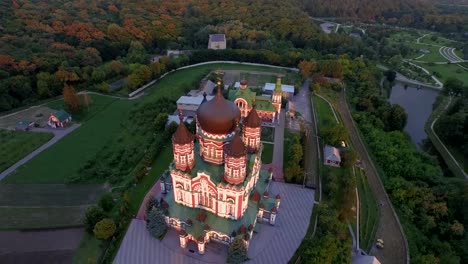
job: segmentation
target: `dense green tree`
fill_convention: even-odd
[[[130,63],[137,63],[146,64],[148,61],[148,55],[145,48],[141,42],[137,41],[131,41],[127,56],[127,61]]]
[[[329,144],[335,146],[339,146],[341,145],[341,141],[346,141],[348,137],[348,132],[343,125],[339,124],[336,124],[329,127],[328,127],[321,132],[322,136],[327,144]]]
[[[452,78],[452,77],[446,80],[444,84],[443,92],[446,94],[458,96],[463,94],[465,88],[463,86],[463,82],[460,80],[456,78]]]
[[[384,112],[383,115],[383,120],[385,124],[388,131],[399,130],[403,130],[406,125],[407,119],[407,115],[404,109],[404,108],[397,104],[395,104],[391,106],[389,110]]]
[[[154,126],[156,131],[164,131],[165,128],[168,120],[168,114],[166,113],[159,113],[156,118],[154,122]]]
[[[103,211],[100,207],[96,206],[92,206],[88,208],[86,212],[84,222],[86,230],[90,233],[92,233],[95,226],[97,222],[98,222],[105,218],[105,215]]]
[[[148,213],[147,218],[147,228],[150,234],[154,237],[159,239],[160,238],[166,233],[167,227],[165,221],[164,215],[161,210],[162,209],[156,208],[154,208]]]
[[[106,193],[101,197],[99,201],[99,205],[103,210],[107,212],[111,210],[113,208],[114,204],[114,199],[112,194],[110,193]]]
[[[247,249],[244,240],[239,236],[237,236],[233,241],[230,246],[228,250],[227,263],[232,264],[239,264],[244,263],[247,259]]]

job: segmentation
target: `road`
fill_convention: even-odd
[[[439,52],[441,55],[452,63],[456,63],[463,62],[464,60],[457,56],[454,51],[455,51],[455,48],[447,47],[440,47]]]
[[[20,160],[4,171],[0,173],[0,181],[2,180],[11,173],[15,171],[19,167],[27,162],[36,156],[40,153],[54,144],[71,132],[81,126],[75,123],[71,126],[64,129],[40,128],[34,128],[31,132],[44,132],[53,133],[54,137],[50,140]]]
[[[365,165],[365,171],[371,188],[376,200],[380,205],[380,216],[379,225],[376,234],[376,238],[382,238],[385,243],[385,249],[378,250],[374,247],[369,254],[376,256],[382,263],[409,263],[408,245],[399,221],[398,217],[395,212],[376,169],[373,164],[371,159],[361,138],[358,130],[352,118],[352,116],[348,108],[344,90],[340,96],[340,101],[336,106],[338,111],[342,117],[345,126],[349,132],[352,143]]]
[[[312,111],[311,100],[309,88],[309,84],[310,80],[306,80],[301,87],[298,93],[293,98],[293,102],[295,106],[296,111],[300,113],[306,122],[306,139],[304,152],[306,177],[305,181],[305,185],[311,187],[316,186],[318,177],[318,168],[320,160],[319,153],[318,133],[317,129],[315,116]]]

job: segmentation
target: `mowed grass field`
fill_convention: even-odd
[[[71,176],[76,175],[83,164],[103,147],[111,142],[111,139],[119,132],[121,118],[126,118],[127,114],[134,103],[133,101],[115,100],[106,107],[100,112],[96,114],[79,128],[74,131],[49,148],[44,151],[27,163],[5,178],[2,182],[7,183],[65,183],[66,179]]]
[[[39,147],[48,141],[53,137],[53,134],[49,133],[24,132],[22,131],[9,131],[0,129],[0,172],[4,171],[12,165],[26,156],[31,152]]]
[[[86,210],[89,205],[82,205],[80,206],[68,206],[46,207],[39,206],[33,207],[0,207],[0,229],[7,230],[41,229],[46,228],[57,228],[66,227],[83,226],[83,220]]]
[[[317,96],[313,96],[315,97],[313,98],[317,116],[318,120],[318,127],[319,131],[320,131],[326,128],[337,124],[336,120],[334,117],[332,110],[327,102],[321,98]]]
[[[66,227],[83,225],[83,218],[86,208],[92,204],[96,203],[101,195],[106,191],[102,185],[74,185],[52,184],[0,184],[0,225],[0,229],[18,229],[25,230],[30,229]]]

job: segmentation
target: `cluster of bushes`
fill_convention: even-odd
[[[110,216],[110,212],[114,206],[114,200],[112,194],[106,192],[101,198],[99,202],[99,206],[92,206],[87,209],[84,221],[85,227],[87,232],[93,234],[97,239],[106,241],[113,237],[117,229],[115,222]]]
[[[402,130],[401,111],[393,112],[386,101],[379,97],[378,81],[380,77],[376,69],[369,66],[370,62],[367,67],[360,67],[359,75],[350,74],[346,76],[348,90],[352,97],[351,103],[357,110],[354,116],[377,164],[384,172],[381,176],[385,186],[402,222],[409,244],[412,263],[466,263],[468,259],[468,251],[465,245],[468,238],[464,228],[466,224],[466,206],[468,199],[466,192],[468,185],[464,180],[445,177],[435,158],[416,150],[409,138]],[[363,74],[367,76],[366,81],[359,77]]]
[[[292,183],[302,183],[304,179],[304,174],[303,145],[302,138],[300,134],[296,134],[285,132],[286,138],[285,136],[285,141],[284,148],[285,146],[284,157],[285,161],[284,172],[285,181]]]
[[[80,170],[77,177],[68,179],[72,182],[108,181],[111,183],[116,183],[121,181],[134,170],[135,172],[135,179],[138,183],[146,173],[145,169],[152,163],[154,159],[160,152],[172,135],[177,127],[177,125],[171,125],[166,128],[167,116],[175,110],[175,103],[165,97],[154,102],[147,103],[133,109],[130,113],[128,119],[122,122],[120,135],[115,140],[115,142],[111,142],[94,156],[90,158]]]

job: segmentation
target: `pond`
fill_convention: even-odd
[[[399,104],[404,108],[408,116],[407,123],[404,130],[410,135],[412,141],[419,149],[423,140],[427,138],[427,135],[424,128],[426,122],[432,112],[432,107],[435,100],[439,93],[439,91],[425,88],[420,89],[409,86],[407,88],[402,84],[397,83],[396,85],[392,87],[392,91],[390,97],[390,102],[393,104]]]

